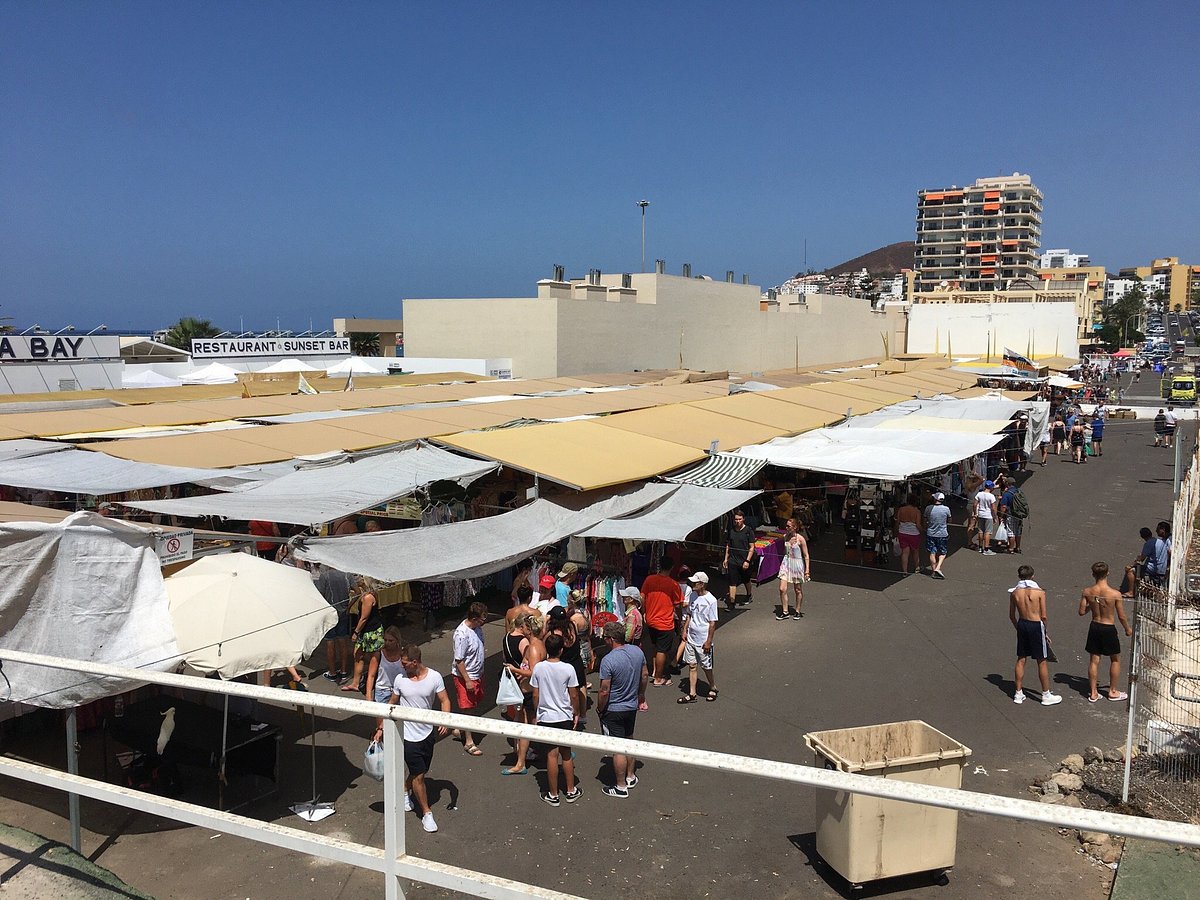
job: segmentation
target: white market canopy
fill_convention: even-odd
[[[676,490],[676,485],[649,483],[625,490],[600,490],[559,502],[540,499],[506,514],[456,523],[388,532],[306,540],[297,549],[298,558],[389,581],[441,581],[473,577],[498,571],[540,549],[593,526],[605,519],[629,515],[664,499]]]
[[[796,437],[778,438],[763,444],[741,447],[737,454],[765,460],[773,465],[878,480],[899,481],[921,473],[941,469],[992,448],[1000,438],[994,434],[960,434],[866,428],[837,427],[816,430]]]
[[[216,362],[199,369],[193,369],[178,376],[183,384],[200,384],[204,385],[221,384],[230,384],[238,381],[238,372],[231,367]]]
[[[297,358],[284,358],[258,371],[261,373],[276,374],[277,373],[314,372],[323,371],[318,367],[310,365]]]
[[[134,368],[127,366],[122,374],[122,388],[131,388],[177,387],[183,384],[181,380],[161,374],[148,367],[142,367]]]
[[[386,362],[380,358],[370,358],[358,356],[351,356],[333,366],[326,368],[326,373],[331,376],[352,375],[378,375],[387,373]]]
[[[179,662],[153,531],[89,513],[76,513],[59,522],[12,522],[0,525],[0,648],[138,668],[167,670]],[[8,681],[6,699],[49,708],[68,708],[138,686],[127,681],[80,675],[76,672],[8,662],[3,669]]]
[[[176,467],[127,460],[95,452],[65,448],[55,452],[47,452],[22,458],[0,458],[0,484],[23,488],[100,496],[114,493],[193,482],[228,488],[260,481],[264,476],[254,470],[244,469],[229,470]]]
[[[655,505],[627,516],[607,519],[579,533],[581,537],[605,538],[631,540],[683,541],[693,531],[745,503],[761,492],[756,490],[726,490],[701,487],[691,484],[680,484],[677,490]]]
[[[1059,387],[1073,389],[1083,388],[1083,384],[1071,378],[1061,375],[1051,375],[1048,379],[1048,383],[1053,387]]]
[[[253,519],[302,525],[318,524],[382,504],[439,480],[451,480],[466,483],[498,468],[497,463],[466,458],[431,446],[423,445],[362,456],[341,456],[327,463],[314,463],[257,486],[236,492],[159,501],[131,502],[124,505],[147,511],[188,517],[213,515],[242,520]],[[344,571],[363,571],[351,568]]]
[[[841,426],[854,429],[877,428],[924,431],[929,433],[931,443],[936,443],[939,435],[956,427],[949,424],[938,424],[929,420],[938,419],[963,423],[956,429],[962,433],[993,433],[1002,430],[1015,416],[1026,415],[1030,421],[1025,436],[1025,451],[1030,453],[1049,425],[1049,404],[1043,401],[1029,400],[1022,401],[1002,399],[994,397],[956,398],[943,396],[931,399],[905,401],[866,415],[854,417]]]

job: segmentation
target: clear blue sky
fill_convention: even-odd
[[[1018,170],[1031,174],[1045,195],[1043,246],[1082,250],[1111,269],[1167,254],[1200,264],[1200,27],[1187,4],[1107,2],[572,3],[8,2],[0,4],[0,312],[20,324],[158,326],[195,314],[227,327],[328,326],[335,315],[396,316],[402,297],[524,296],[560,262],[570,275],[640,268],[639,198],[649,199],[647,257],[720,277],[731,268],[766,288],[800,270],[807,237],[809,264],[818,269],[914,234],[915,191]]]

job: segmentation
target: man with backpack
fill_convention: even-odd
[[[1009,535],[1008,544],[1009,552],[1021,554],[1021,543],[1024,521],[1028,518],[1030,510],[1027,498],[1014,479],[1001,497],[999,505],[999,512],[1002,517]]]

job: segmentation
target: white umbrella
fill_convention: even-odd
[[[122,387],[126,388],[137,387],[170,387],[179,386],[183,383],[178,379],[169,376],[163,375],[148,367],[136,371],[129,367],[122,374]]]
[[[293,665],[312,652],[337,621],[338,614],[322,596],[305,570],[272,562],[244,553],[230,553],[202,558],[164,580],[171,615],[182,657],[192,667],[204,673],[217,672],[224,680],[266,669]],[[312,738],[313,768],[313,799],[292,809],[309,821],[317,821],[333,813],[332,805],[320,803],[316,791],[314,714]],[[220,772],[224,776],[226,738],[223,734]],[[228,696],[224,705],[226,729],[228,722]]]
[[[202,368],[194,369],[180,375],[180,380],[185,384],[226,384],[238,382],[238,372],[233,368],[215,362]]]
[[[229,553],[202,558],[164,580],[177,641],[186,662],[199,671],[230,679],[252,672],[293,665],[314,651],[326,633],[337,623],[337,613],[321,595],[306,571],[264,560],[244,553]]]

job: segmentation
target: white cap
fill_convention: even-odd
[[[945,499],[945,494],[941,492],[937,492],[933,494],[933,499],[936,501],[940,501]]]
[[[708,584],[709,579],[706,573],[702,571],[698,571],[691,576],[687,581],[694,583],[699,583]]]
[[[631,586],[620,590],[618,594],[623,597],[627,598],[641,600],[641,595],[639,589],[636,587]]]

